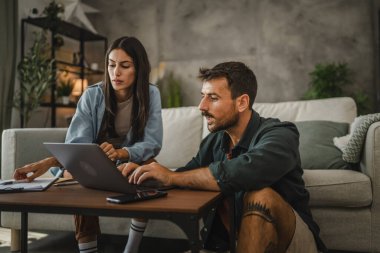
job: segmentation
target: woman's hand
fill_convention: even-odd
[[[54,157],[50,157],[30,164],[28,164],[20,168],[16,169],[13,176],[15,180],[26,180],[29,182],[42,175],[48,171],[50,167],[59,166],[60,166],[59,162]]]
[[[105,142],[101,144],[100,147],[110,160],[114,161],[117,160],[128,160],[129,158],[129,154],[127,150],[123,149],[115,149],[112,144],[108,143],[109,142]]]
[[[64,170],[63,177],[63,178],[72,179],[73,179],[73,177],[71,173],[66,170]]]

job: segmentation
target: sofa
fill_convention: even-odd
[[[380,122],[376,122],[369,127],[363,147],[361,159],[355,170],[347,169],[316,168],[304,170],[304,178],[306,186],[310,193],[310,204],[313,216],[320,227],[321,231],[320,235],[329,249],[365,252],[380,252]],[[162,109],[164,132],[163,147],[156,160],[171,168],[177,168],[187,163],[197,152],[200,142],[208,133],[207,127],[197,107],[183,107],[171,109]],[[327,121],[344,123],[348,125],[357,117],[355,102],[350,98],[333,98],[329,99],[272,103],[254,103],[254,109],[264,117],[273,117],[288,121],[299,122]],[[60,142],[64,141],[66,129],[60,128],[40,128],[30,129],[6,129],[2,134],[1,174],[3,179],[11,178],[15,168],[40,159],[49,155],[42,143],[45,141]],[[29,230],[52,230],[73,231],[73,217],[69,215],[29,214]],[[144,236],[171,238],[186,238],[184,233],[174,224],[169,221],[155,220],[150,220]],[[100,222],[103,233],[116,234],[128,234],[129,224],[129,219],[101,217]],[[12,250],[16,250],[19,242],[17,231],[20,229],[20,214],[11,212],[1,212],[1,226],[12,229]],[[315,159],[322,161],[326,160],[323,156]],[[306,145],[313,147],[314,143],[310,143]],[[45,176],[50,176],[48,172]]]

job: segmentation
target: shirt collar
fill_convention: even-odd
[[[258,129],[260,124],[260,116],[257,112],[253,110],[251,116],[251,117],[243,134],[241,139],[240,140],[233,149],[238,148],[245,149],[243,150],[248,150],[251,141]],[[225,130],[223,133],[221,145],[221,150],[225,153],[229,152],[229,148],[230,138],[227,132]]]

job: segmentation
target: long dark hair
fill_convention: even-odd
[[[117,102],[115,92],[112,87],[110,78],[108,72],[108,61],[110,52],[115,49],[121,49],[132,58],[135,69],[135,81],[132,87],[132,93],[133,99],[131,120],[132,134],[132,144],[142,139],[144,134],[144,130],[149,116],[149,106],[150,102],[149,91],[149,76],[151,69],[147,54],[145,48],[139,40],[133,37],[126,37],[126,36],[117,39],[111,44],[107,51],[105,59],[105,75],[103,87],[105,98],[105,111],[101,128],[98,135],[97,141],[98,143],[106,141],[109,138],[117,137],[115,129],[115,118],[117,111]]]

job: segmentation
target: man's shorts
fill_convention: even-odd
[[[296,218],[296,228],[291,242],[286,252],[287,253],[302,253],[306,252],[311,253],[318,253],[318,252],[315,240],[313,235],[309,228],[295,210],[293,210]]]
[[[293,209],[296,219],[296,227],[295,232],[286,253],[318,253],[316,243],[314,237],[312,233],[307,225],[294,209]],[[219,215],[216,215],[212,226],[210,235],[208,239],[204,245],[204,249],[220,252],[226,252],[229,247],[229,236],[228,232],[221,221]]]

